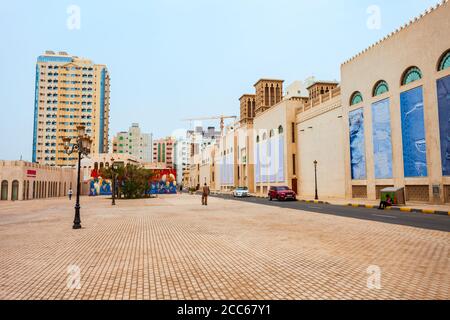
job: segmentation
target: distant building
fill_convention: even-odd
[[[120,132],[114,137],[113,142],[113,153],[122,154],[128,154],[133,156],[141,162],[152,162],[152,144],[153,146],[152,138],[152,134],[142,133],[137,123],[133,123],[129,130],[125,132]]]
[[[204,150],[217,143],[221,136],[221,132],[216,130],[215,127],[208,127],[206,130],[199,126],[192,130],[187,131],[187,135],[186,138],[189,144],[188,155],[187,153],[188,158],[187,167],[183,173],[183,183],[192,187],[197,186],[200,180],[200,164],[199,162],[204,154]]]
[[[183,173],[189,170],[189,160],[190,146],[190,142],[185,138],[180,138],[175,141],[174,148],[174,167],[177,173],[177,184],[184,184],[183,179]]]
[[[174,169],[174,149],[175,139],[171,137],[161,139],[155,140],[153,143],[153,161],[151,162],[158,163],[164,163],[168,169]]]
[[[75,166],[77,158],[75,153],[69,156],[65,152],[62,141],[64,137],[75,138],[77,125],[85,125],[87,134],[93,139],[91,150],[92,154],[108,152],[108,147],[110,79],[106,66],[95,64],[90,60],[70,55],[65,52],[56,53],[52,51],[47,51],[42,55],[38,57],[36,65],[33,141],[32,162],[52,166]]]

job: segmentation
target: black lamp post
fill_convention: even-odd
[[[318,163],[316,159],[313,163],[314,163],[315,175],[315,200],[318,200],[319,199],[318,194],[317,177],[317,165]]]
[[[80,124],[77,128],[78,137],[77,135],[75,144],[70,145],[71,137],[64,137],[63,140],[64,145],[64,149],[67,155],[70,155],[74,153],[78,153],[78,158],[77,181],[77,190],[74,222],[73,229],[81,229],[80,208],[80,202],[81,184],[80,179],[81,161],[82,157],[88,155],[90,152],[91,142],[91,138],[85,134],[85,126]]]
[[[117,164],[113,161],[115,161],[114,158],[111,158],[112,166],[112,200],[112,204],[113,206],[117,204],[115,202],[116,186],[116,174]]]

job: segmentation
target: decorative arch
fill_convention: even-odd
[[[362,94],[358,91],[357,91],[353,93],[350,100],[350,106],[355,105],[360,103],[363,102],[363,98]]]
[[[17,201],[19,198],[19,182],[18,180],[14,180],[12,183],[11,198],[12,201]]]
[[[267,138],[267,133],[264,133],[262,138],[264,142]]]
[[[373,91],[373,97],[378,96],[387,92],[389,92],[389,87],[386,81],[382,80],[379,80],[375,85]]]
[[[449,48],[440,58],[438,64],[438,71],[441,71],[446,69],[450,67],[450,50]]]
[[[1,183],[1,197],[0,199],[3,200],[8,200],[8,182],[7,180],[3,180]]]
[[[422,79],[422,74],[421,70],[417,67],[414,66],[409,68],[403,73],[401,85],[406,85],[408,84],[419,80]]]
[[[278,132],[279,134],[283,134],[284,132],[283,126],[281,124],[278,128]]]

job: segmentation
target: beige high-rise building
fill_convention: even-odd
[[[109,109],[110,101],[110,79],[108,71],[105,65],[95,64],[90,60],[70,55],[65,52],[56,53],[52,51],[47,51],[42,55],[38,57],[36,67],[33,144],[32,159],[36,163],[53,166],[76,166],[77,154],[67,155],[64,151],[62,139],[66,137],[71,137],[73,142],[76,135],[76,126],[81,124],[86,126],[86,132],[92,139],[91,153],[108,153]]]

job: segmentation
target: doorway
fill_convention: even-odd
[[[297,194],[298,194],[298,190],[297,192],[298,188],[297,183],[298,183],[296,178],[295,178],[293,179],[292,180],[292,190]]]

